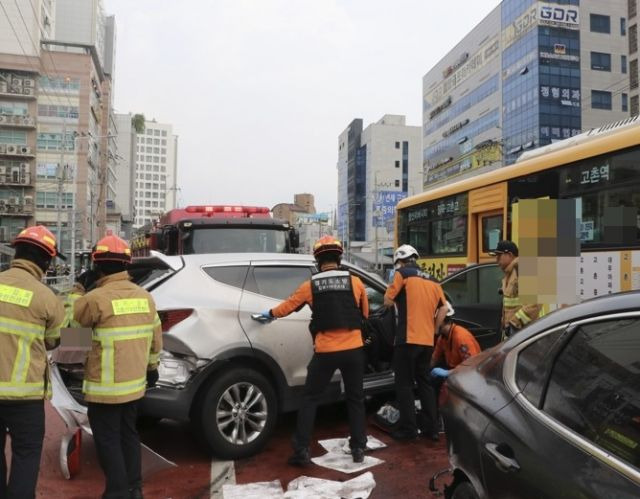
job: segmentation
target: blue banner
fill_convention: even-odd
[[[396,206],[398,202],[407,197],[407,192],[399,191],[379,191],[375,193],[373,208],[373,216],[372,223],[374,227],[385,227],[388,223],[394,221]]]

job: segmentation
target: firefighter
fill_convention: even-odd
[[[153,387],[158,378],[157,364],[162,345],[161,326],[152,296],[131,281],[126,268],[131,261],[131,252],[126,242],[116,236],[111,235],[99,240],[92,254],[92,260],[99,277],[93,290],[78,298],[74,306],[74,319],[80,326],[93,328],[92,347],[86,362],[83,389],[84,396],[88,404],[88,415],[100,464],[106,478],[106,485],[103,498],[142,498],[141,457],[140,440],[135,426],[138,400],[144,396],[146,386]]]
[[[309,328],[314,340],[314,354],[307,368],[307,374],[301,407],[298,412],[296,430],[292,440],[294,452],[287,462],[294,466],[306,466],[310,464],[309,448],[317,406],[336,369],[340,370],[344,386],[348,412],[350,432],[350,446],[353,462],[363,462],[366,443],[364,393],[363,383],[365,359],[361,329],[362,320],[368,316],[369,308],[365,287],[359,278],[340,268],[341,257],[343,250],[341,242],[331,236],[324,236],[315,243],[313,253],[318,265],[319,272],[303,283],[288,299],[272,309],[261,314],[264,320],[284,317],[298,310],[306,304],[312,308],[312,316]]]
[[[527,325],[534,320],[538,318],[540,311],[540,306],[536,304],[522,304],[519,297],[518,278],[518,255],[519,251],[517,245],[511,241],[505,240],[499,242],[495,250],[488,254],[496,257],[496,261],[498,265],[504,273],[501,288],[499,291],[503,298],[502,317],[501,316],[502,339],[504,340]]]
[[[479,345],[473,334],[461,325],[455,323],[453,316],[455,312],[451,304],[447,302],[447,312],[442,324],[439,328],[436,344],[430,363],[432,376],[438,378],[447,378],[451,370],[470,357],[478,354],[481,350]]]
[[[49,288],[41,282],[54,257],[59,256],[54,235],[42,225],[23,229],[12,243],[15,249],[15,255],[10,267],[0,274],[0,498],[34,498],[45,428],[44,399],[51,396],[46,350],[54,349],[59,344],[60,332],[65,316],[62,303]],[[7,468],[4,452],[7,431],[11,438],[12,470],[7,484]]]
[[[65,324],[67,327],[72,326],[78,326],[73,320],[73,312],[75,301],[95,286],[95,282],[97,279],[97,271],[90,269],[83,272],[77,276],[76,281],[74,285],[65,298],[64,305],[66,318],[65,319]]]
[[[399,247],[394,254],[394,265],[396,269],[393,280],[384,297],[384,303],[386,307],[396,306],[398,319],[394,341],[393,367],[394,369],[396,394],[400,416],[398,427],[390,433],[394,439],[402,441],[415,439],[418,435],[414,397],[414,384],[417,385],[418,394],[425,423],[425,434],[434,440],[438,440],[435,400],[432,386],[429,381],[429,366],[435,339],[435,332],[441,323],[446,312],[444,292],[439,284],[421,270],[416,261],[419,256],[417,251],[411,246],[406,244]]]

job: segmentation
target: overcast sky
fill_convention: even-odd
[[[405,114],[409,125],[421,125],[421,77],[467,33],[500,2],[488,0],[105,0],[106,13],[116,15],[117,35],[115,106],[118,112],[144,113],[147,118],[171,124],[179,137],[178,176],[181,204],[228,203],[272,206],[281,202],[292,202],[294,192],[314,193],[319,212],[335,208],[337,193],[337,137],[354,118],[362,118],[365,126],[386,114]]]

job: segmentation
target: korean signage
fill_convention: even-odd
[[[452,196],[441,200],[430,202],[425,206],[423,205],[415,209],[409,209],[407,215],[407,220],[409,224],[414,223],[419,223],[430,219],[445,218],[456,216],[466,216],[467,212],[467,194]]]
[[[374,227],[384,227],[389,221],[394,219],[395,215],[396,206],[398,202],[407,197],[407,193],[402,191],[379,191],[375,194],[373,208],[373,216],[372,223]]]
[[[431,91],[425,95],[425,100],[429,105],[433,105],[442,99],[469,77],[480,70],[499,53],[499,38],[496,36],[485,43],[476,53],[471,56],[456,70],[446,79]]]
[[[577,6],[569,5],[562,5],[551,3],[538,2],[537,9],[538,25],[549,26],[559,28],[578,30],[580,26],[579,21],[579,11]]]
[[[536,25],[536,20],[538,8],[535,4],[528,10],[515,20],[502,31],[502,46],[504,50],[519,39]]]
[[[443,72],[443,78],[446,78],[462,65],[469,57],[469,53],[465,52],[451,65],[446,68]]]
[[[540,138],[544,139],[557,140],[563,140],[580,134],[582,130],[575,128],[564,127],[554,126],[540,126]]]
[[[554,86],[542,85],[540,88],[540,97],[543,99],[549,99],[558,101],[558,103],[564,106],[575,107],[581,107],[581,96],[580,89],[570,88],[563,88]]]

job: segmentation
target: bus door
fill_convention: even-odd
[[[469,192],[469,231],[468,236],[469,254],[469,262],[482,263],[492,262],[496,259],[488,254],[494,250],[498,242],[506,238],[507,208],[507,183],[501,183],[474,190]]]

